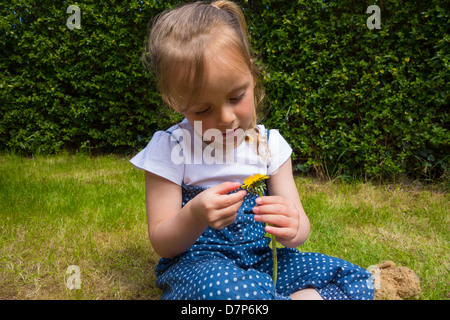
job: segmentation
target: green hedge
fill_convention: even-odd
[[[253,19],[256,44],[267,68],[266,87],[270,95],[273,110],[268,116],[268,123],[279,127],[292,144],[296,153],[299,169],[306,170],[312,167],[330,175],[389,176],[405,173],[418,177],[442,177],[448,168],[449,160],[449,114],[448,101],[450,73],[449,68],[448,1],[446,9],[443,1],[381,1],[381,30],[366,28],[366,21],[370,15],[365,12],[370,3],[363,1],[317,1],[290,2],[279,5],[261,0],[262,5],[268,5],[270,10],[261,10],[263,19]]]
[[[167,124],[157,107],[160,103],[159,95],[154,92],[153,79],[143,68],[140,59],[147,24],[151,16],[174,3],[167,1],[152,2],[128,1],[84,1],[74,2],[23,0],[5,1],[0,4],[2,53],[0,57],[1,83],[1,95],[0,142],[1,148],[10,148],[28,153],[52,153],[67,147],[76,149],[85,147],[104,152],[126,151],[142,147],[156,129]],[[66,13],[68,5],[78,5],[81,12],[81,29],[68,29],[66,23],[71,14]]]
[[[448,179],[449,157],[449,113],[448,102],[450,75],[449,66],[449,8],[448,1],[337,1],[240,1],[246,13],[261,67],[268,100],[264,121],[267,126],[279,129],[294,148],[295,169],[306,172],[315,171],[329,175],[390,178],[403,174],[416,178]],[[12,149],[26,153],[53,153],[67,147],[78,149],[83,148],[105,152],[134,152],[143,147],[156,130],[163,129],[179,119],[161,108],[160,96],[155,92],[153,76],[145,72],[140,62],[140,54],[145,36],[147,23],[153,15],[181,1],[82,1],[65,4],[60,2],[5,0],[0,5],[0,37],[3,52],[0,56],[0,150]],[[377,3],[381,9],[381,29],[368,30],[366,8]],[[69,30],[65,24],[69,16],[65,9],[72,4],[81,8],[81,29]]]

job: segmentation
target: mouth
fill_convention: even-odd
[[[237,129],[227,129],[226,132],[222,133],[222,135],[225,139],[226,138],[234,137],[239,128],[235,128]]]

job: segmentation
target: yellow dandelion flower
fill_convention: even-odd
[[[256,174],[247,178],[243,181],[243,185],[240,188],[245,189],[252,193],[257,194],[260,196],[264,195],[264,190],[266,186],[264,182],[263,181],[269,178],[268,176],[260,174]]]
[[[243,181],[243,186],[242,188],[246,189],[260,182],[269,178],[268,176],[260,174],[256,174],[247,178]]]

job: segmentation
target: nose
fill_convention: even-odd
[[[219,121],[218,121],[220,126],[228,126],[232,124],[236,119],[236,115],[235,114],[234,109],[232,106],[228,106],[224,105],[226,106],[222,106],[219,116]]]

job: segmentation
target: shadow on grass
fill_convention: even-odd
[[[159,257],[153,252],[151,248],[130,244],[122,249],[112,249],[107,252],[104,261],[104,270],[106,270],[106,278],[109,283],[109,293],[106,295],[113,299],[136,300],[160,300],[160,291],[156,287],[156,277],[154,271],[159,259]]]

